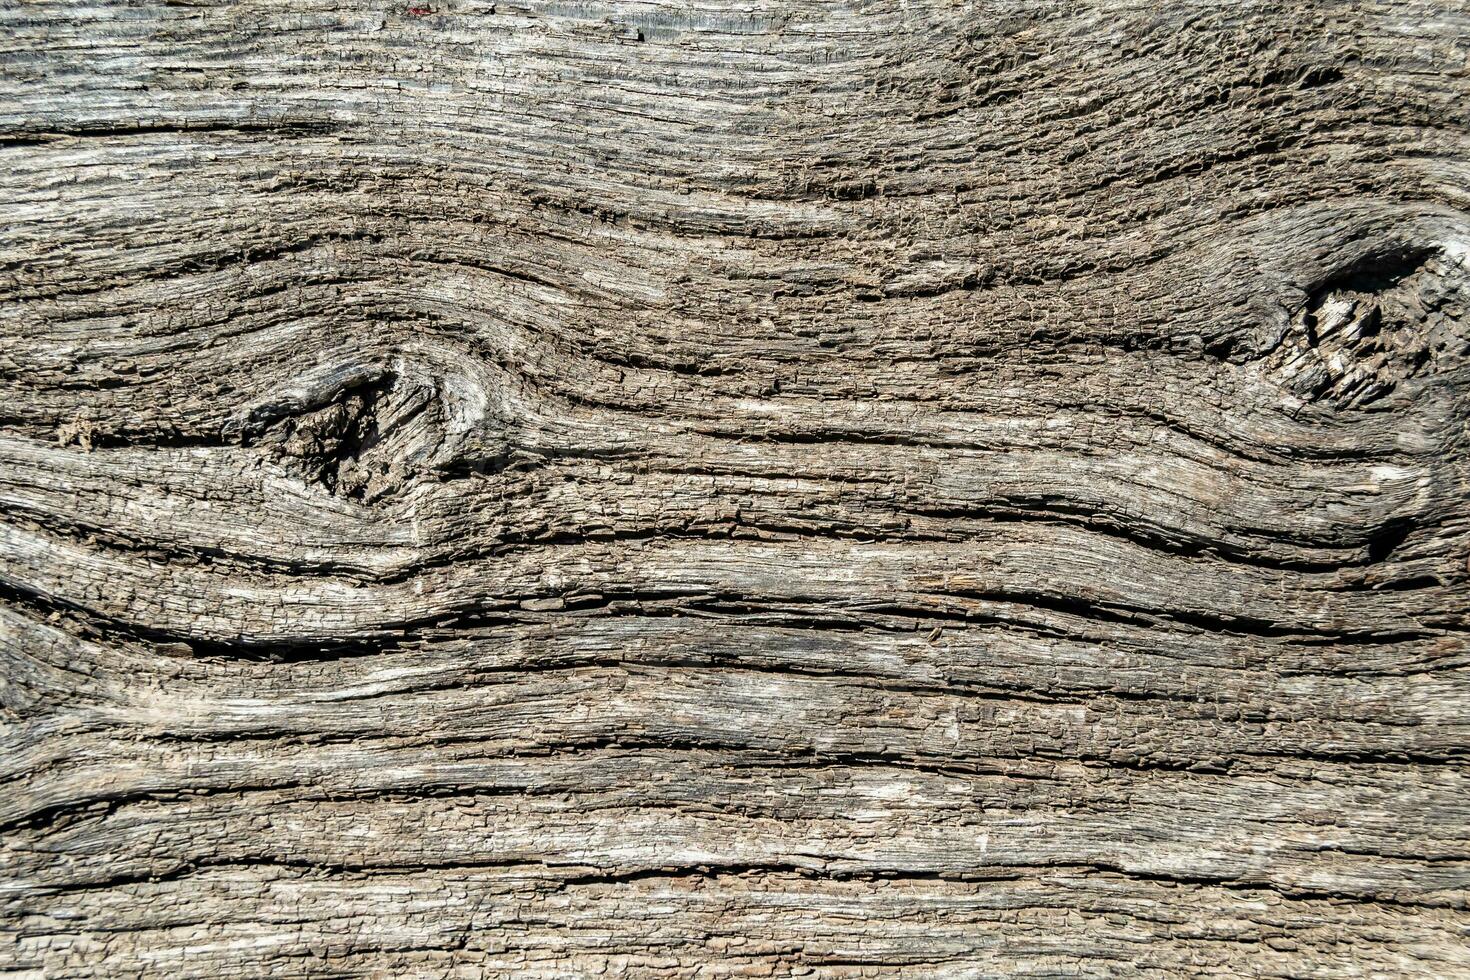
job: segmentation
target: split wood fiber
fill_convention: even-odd
[[[4,977],[1469,977],[1470,967],[1470,9],[1455,2],[636,2],[12,0],[0,7],[0,969]]]

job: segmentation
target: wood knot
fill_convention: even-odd
[[[1361,407],[1389,394],[1403,381],[1426,372],[1436,359],[1463,346],[1463,270],[1436,249],[1401,247],[1367,256],[1316,285],[1305,304],[1294,313],[1288,334],[1266,362],[1291,391],[1308,401],[1327,401],[1342,407]]]
[[[319,483],[335,495],[369,504],[389,494],[409,480],[442,441],[442,408],[433,384],[386,376],[339,389],[328,403],[283,418],[248,442],[272,450],[279,458],[290,461],[307,481]]]
[[[87,452],[91,452],[96,446],[103,443],[105,436],[103,428],[94,421],[80,418],[59,426],[56,431],[56,438],[59,445],[63,447],[77,445]]]

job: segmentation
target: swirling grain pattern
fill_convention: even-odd
[[[21,0],[0,12],[0,962],[4,977],[1470,977],[1470,12],[1461,3],[859,0],[530,2],[338,0]]]

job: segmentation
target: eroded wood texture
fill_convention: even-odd
[[[0,768],[0,973],[34,977],[1470,976],[1469,532],[1469,16],[1460,4],[802,3],[117,3],[29,0],[0,7],[0,167],[5,179],[0,256]]]

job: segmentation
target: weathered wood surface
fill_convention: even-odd
[[[34,976],[1470,976],[1470,636],[1470,313],[1470,13],[1458,3],[520,3],[108,3],[26,0],[1,7],[0,605],[0,974]]]

